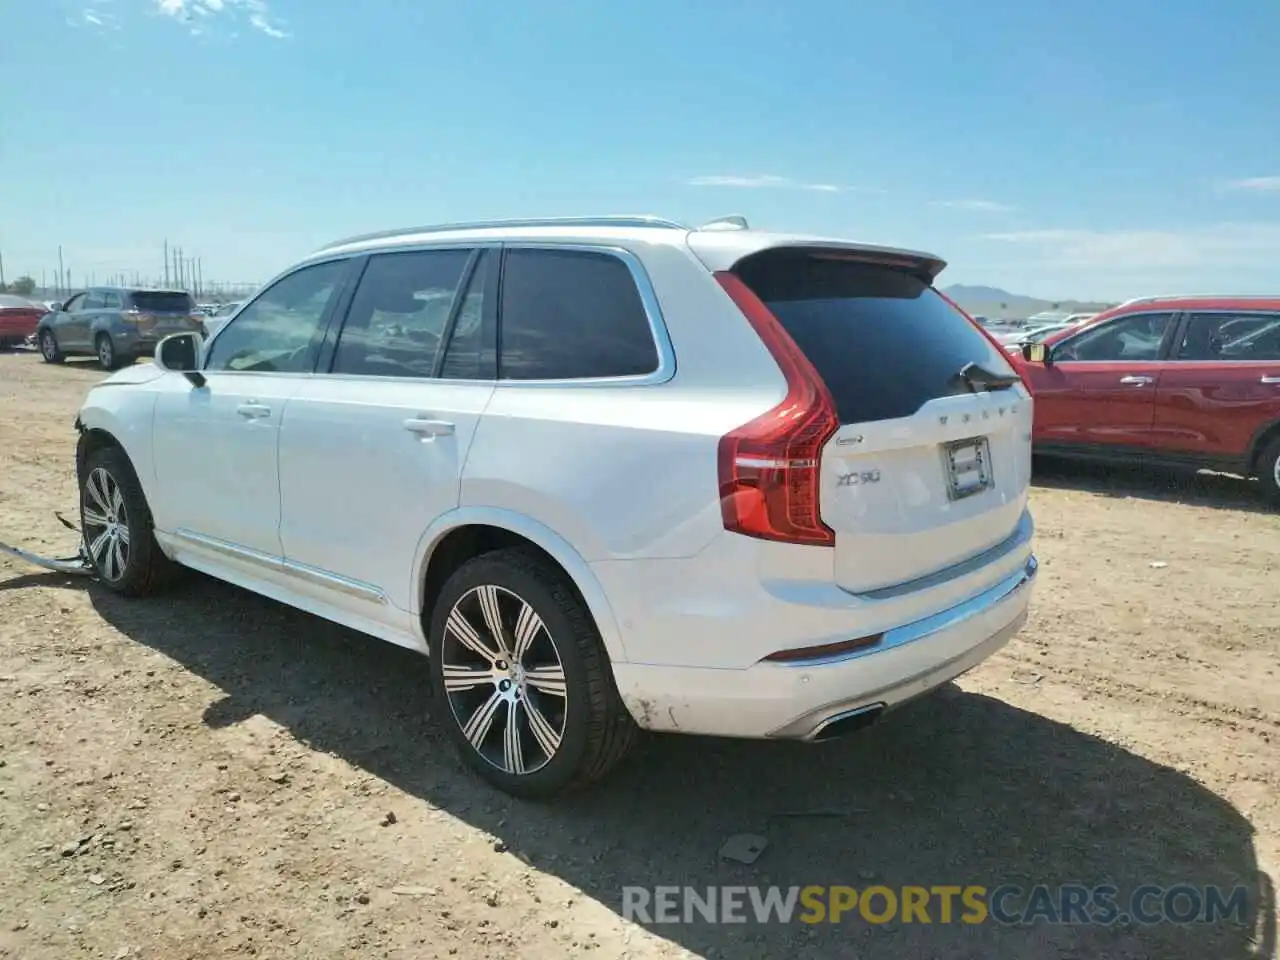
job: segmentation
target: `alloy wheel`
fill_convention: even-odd
[[[42,355],[48,360],[52,361],[55,357],[57,348],[52,335],[46,332],[40,337],[40,343]]]
[[[100,576],[114,583],[122,578],[127,567],[130,553],[130,537],[127,513],[120,485],[104,467],[97,467],[90,472],[85,484],[82,513],[85,540],[91,557]]]
[[[439,652],[444,688],[455,720],[472,749],[494,767],[512,776],[532,774],[546,765],[557,754],[565,734],[568,698],[565,670],[553,637],[534,608],[513,591],[494,585],[481,585],[468,590],[454,605],[447,618]]]
[[[98,349],[98,356],[101,366],[108,368],[112,365],[114,350],[108,337],[104,337],[99,340]]]

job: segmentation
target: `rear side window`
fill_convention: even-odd
[[[629,267],[619,258],[606,253],[515,248],[505,255],[501,284],[500,347],[500,378],[514,380],[606,378],[647,375],[659,367],[659,356],[647,314]]]
[[[1188,319],[1176,359],[1194,361],[1280,361],[1280,314],[1195,313]]]
[[[382,254],[372,257],[356,290],[342,328],[332,368],[333,373],[414,378],[431,377],[460,280],[472,251],[460,249]]]
[[[830,391],[841,423],[867,422],[911,416],[929,401],[957,393],[956,376],[971,361],[1002,377],[1015,374],[1006,358],[973,323],[955,309],[925,281],[898,268],[789,252],[770,252],[746,259],[735,268],[735,273],[766,304],[813,365]]]
[[[491,303],[486,303],[490,290],[497,287],[490,282],[497,271],[497,251],[483,251],[462,298],[456,309],[456,318],[443,359],[440,375],[441,379],[470,379],[493,380],[495,365],[495,338],[491,318],[494,314]]]
[[[179,292],[135,291],[130,296],[130,301],[134,309],[144,313],[190,313],[195,307],[193,299],[187,294]]]

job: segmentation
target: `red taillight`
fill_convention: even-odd
[[[786,397],[775,407],[722,437],[717,448],[722,517],[727,530],[762,539],[813,545],[834,546],[835,534],[820,518],[820,466],[823,447],[840,426],[831,395],[812,364],[764,303],[734,274],[720,271],[715,278],[748,320],[782,370],[788,387]]]

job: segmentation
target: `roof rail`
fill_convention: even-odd
[[[567,217],[555,218],[511,219],[440,224],[398,228],[348,237],[326,244],[321,250],[355,243],[415,234],[473,230],[490,228],[551,227],[607,227],[672,229],[689,230],[688,226],[673,220],[649,215],[627,216]]]
[[[1177,294],[1155,295],[1133,298],[1117,305],[1119,308],[1136,304],[1174,300],[1190,300],[1209,299],[1232,300],[1271,300],[1280,299],[1280,294],[1231,294],[1198,293],[1194,294]]]

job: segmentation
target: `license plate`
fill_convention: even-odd
[[[946,444],[942,447],[945,474],[947,479],[949,498],[954,501],[966,498],[990,489],[993,485],[988,438],[980,437],[954,441]]]

